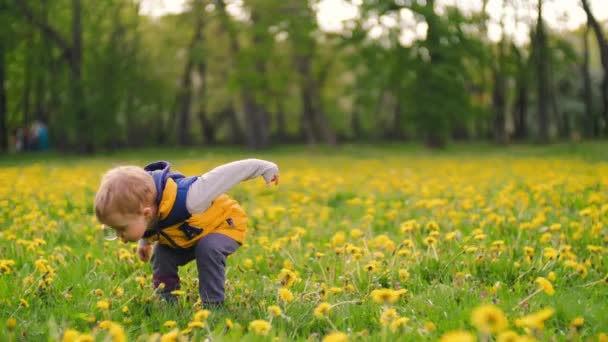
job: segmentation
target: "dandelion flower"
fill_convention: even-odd
[[[584,318],[579,316],[579,317],[574,318],[570,324],[570,327],[573,328],[580,329],[584,324]]]
[[[390,289],[377,289],[372,291],[370,295],[374,302],[381,304],[394,303],[399,300],[401,294],[403,294],[405,290],[404,289],[397,291]]]
[[[267,308],[267,309],[269,313],[273,316],[280,316],[282,313],[282,311],[280,307],[276,305],[272,305]]]
[[[393,332],[395,332],[402,328],[406,326],[409,321],[409,318],[403,317],[399,317],[391,322],[390,326],[390,330]]]
[[[278,292],[279,293],[279,297],[282,301],[286,302],[290,302],[294,300],[294,296],[290,290],[286,288],[280,288]]]
[[[193,320],[196,321],[205,321],[210,315],[210,311],[205,309],[206,310],[200,310],[195,313],[194,316]]]
[[[314,315],[319,318],[321,318],[325,316],[330,310],[331,309],[331,305],[330,304],[326,302],[322,302],[316,307],[314,311]]]
[[[16,326],[16,319],[11,317],[7,321],[7,327],[9,331],[13,331]]]
[[[174,329],[169,332],[165,334],[162,335],[160,339],[160,342],[177,342],[179,337],[179,331],[178,329]]]
[[[473,310],[471,319],[471,323],[480,331],[487,333],[497,333],[502,331],[506,329],[508,325],[507,319],[501,309],[496,306],[491,304],[487,304],[478,307]]]
[[[543,277],[538,277],[535,281],[539,288],[547,294],[552,296],[555,292],[553,287],[550,281]]]
[[[515,320],[515,325],[519,327],[525,327],[530,328],[543,329],[545,321],[549,319],[553,315],[555,311],[553,308],[545,308],[538,312],[531,314]]]
[[[476,340],[475,336],[471,333],[467,331],[459,330],[455,330],[457,331],[451,331],[446,333],[441,336],[440,341],[441,342],[475,342]]]
[[[249,323],[249,330],[254,332],[256,335],[260,335],[265,336],[269,333],[271,329],[271,325],[268,321],[262,320],[255,320]]]
[[[322,340],[322,342],[348,342],[349,340],[348,335],[345,334],[341,332],[334,332],[325,336]]]
[[[169,321],[164,322],[163,326],[168,328],[172,328],[176,326],[177,324],[177,322],[173,320],[167,320]]]
[[[107,310],[111,307],[111,303],[107,300],[101,300],[96,302],[96,307],[103,310]]]

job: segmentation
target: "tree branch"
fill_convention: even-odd
[[[69,62],[70,58],[72,49],[68,42],[64,37],[59,34],[59,32],[52,27],[44,20],[35,15],[31,8],[27,5],[26,1],[22,0],[14,0],[15,3],[24,16],[31,24],[35,26],[40,30],[51,40],[55,42],[62,51],[62,57],[67,59]]]

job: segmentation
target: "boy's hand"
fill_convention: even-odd
[[[152,245],[148,243],[139,243],[138,246],[137,252],[138,256],[141,261],[145,262],[149,261],[151,254]]]
[[[266,185],[269,186],[273,183],[275,183],[275,185],[278,185],[279,183],[279,175],[277,174],[275,175],[268,181],[266,181]]]

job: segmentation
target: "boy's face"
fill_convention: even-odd
[[[152,221],[153,211],[151,208],[143,208],[139,214],[125,214],[117,213],[110,215],[104,223],[114,229],[117,235],[123,242],[136,241],[142,238],[145,232],[150,226]]]

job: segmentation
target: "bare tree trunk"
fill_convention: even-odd
[[[538,84],[537,83],[538,96],[537,100],[538,116],[539,141],[545,143],[549,141],[549,120],[547,100],[548,100],[548,89],[547,50],[547,46],[542,13],[542,6],[543,0],[538,0],[538,13],[536,35],[536,61]]]
[[[502,29],[502,34],[500,42],[497,45],[497,59],[496,63],[492,63],[492,73],[494,80],[494,86],[492,94],[492,99],[494,110],[494,118],[493,123],[494,139],[497,144],[507,144],[506,121],[506,87],[507,89],[505,71],[505,51],[506,37],[504,31],[504,14],[507,7],[503,1],[503,14],[500,20],[500,25]]]
[[[208,118],[208,114],[206,109],[205,98],[207,86],[206,72],[207,68],[205,61],[199,61],[197,65],[197,69],[199,76],[201,80],[201,87],[199,93],[199,97],[202,101],[199,101],[198,110],[198,114],[199,122],[201,126],[201,130],[205,143],[211,145],[216,144],[216,128],[213,121]]]
[[[310,56],[297,56],[296,61],[297,69],[300,75],[301,80],[300,85],[300,95],[302,106],[301,111],[301,126],[306,140],[308,144],[316,144],[318,137],[315,130],[314,123],[315,122],[314,115],[315,107],[313,103],[312,94],[312,79],[309,71],[310,67]]]
[[[6,59],[5,58],[5,45],[4,41],[0,38],[0,152],[8,150],[8,138],[7,115],[7,100],[5,82],[6,77],[5,68]]]
[[[603,33],[601,25],[599,24],[591,11],[587,0],[581,0],[589,24],[593,29],[595,33],[600,52],[600,57],[604,73],[601,88],[601,94],[603,107],[604,129],[604,134],[608,136],[608,42]]]
[[[25,57],[24,70],[24,82],[22,96],[22,102],[23,124],[28,125],[32,118],[31,115],[31,90],[33,67],[32,56],[34,53],[34,45],[33,38],[34,33],[29,29],[26,35],[27,42],[26,45]]]
[[[251,149],[259,149],[267,146],[268,142],[266,123],[265,119],[261,113],[255,100],[251,90],[241,85],[239,93],[245,115],[246,123],[246,136],[247,146]],[[224,0],[215,0],[221,23],[224,27],[228,34],[230,42],[230,46],[233,62],[233,68],[237,67],[235,61],[241,50],[236,31],[234,29],[226,12],[226,5]],[[232,127],[237,127],[239,123],[233,123]],[[232,119],[236,119],[235,114]],[[236,141],[240,137],[235,137]],[[234,112],[234,105],[232,109]]]
[[[82,39],[82,27],[81,23],[82,13],[81,0],[72,0],[72,45],[69,50],[71,85],[71,93],[74,112],[76,116],[77,124],[78,149],[84,153],[92,153],[94,149],[93,141],[90,139],[93,135],[88,131],[91,129],[85,105],[85,96],[82,81]]]
[[[588,37],[590,29],[590,24],[588,21],[583,34],[583,62],[581,67],[583,82],[583,96],[585,108],[585,113],[583,121],[584,133],[584,137],[594,137],[598,134],[596,122],[593,111],[593,99],[591,79],[589,68],[589,41]]]
[[[191,144],[190,125],[190,113],[192,101],[192,74],[195,62],[195,50],[203,38],[203,26],[202,9],[198,9],[195,5],[192,11],[195,12],[196,20],[194,32],[188,47],[186,64],[185,64],[176,100],[177,112],[176,111],[177,123],[176,140],[178,145],[185,146]]]
[[[277,107],[277,132],[276,137],[279,142],[284,142],[288,139],[287,131],[287,127],[285,110],[282,98],[278,98],[276,103]]]
[[[528,75],[530,60],[526,58],[515,44],[511,44],[511,48],[516,59],[517,68],[516,83],[516,89],[515,102],[513,106],[514,138],[519,140],[528,138],[527,120],[528,100],[528,83],[529,85]]]
[[[72,0],[72,23],[71,42],[69,42],[55,29],[48,24],[45,20],[38,17],[32,10],[25,1],[15,1],[17,6],[28,21],[42,32],[46,38],[53,41],[61,50],[62,54],[62,58],[69,67],[70,77],[70,98],[72,110],[76,118],[77,139],[77,149],[83,152],[92,152],[94,148],[89,130],[88,119],[85,103],[85,96],[82,83],[81,66],[82,68],[82,31],[81,24],[82,10],[80,0]]]

